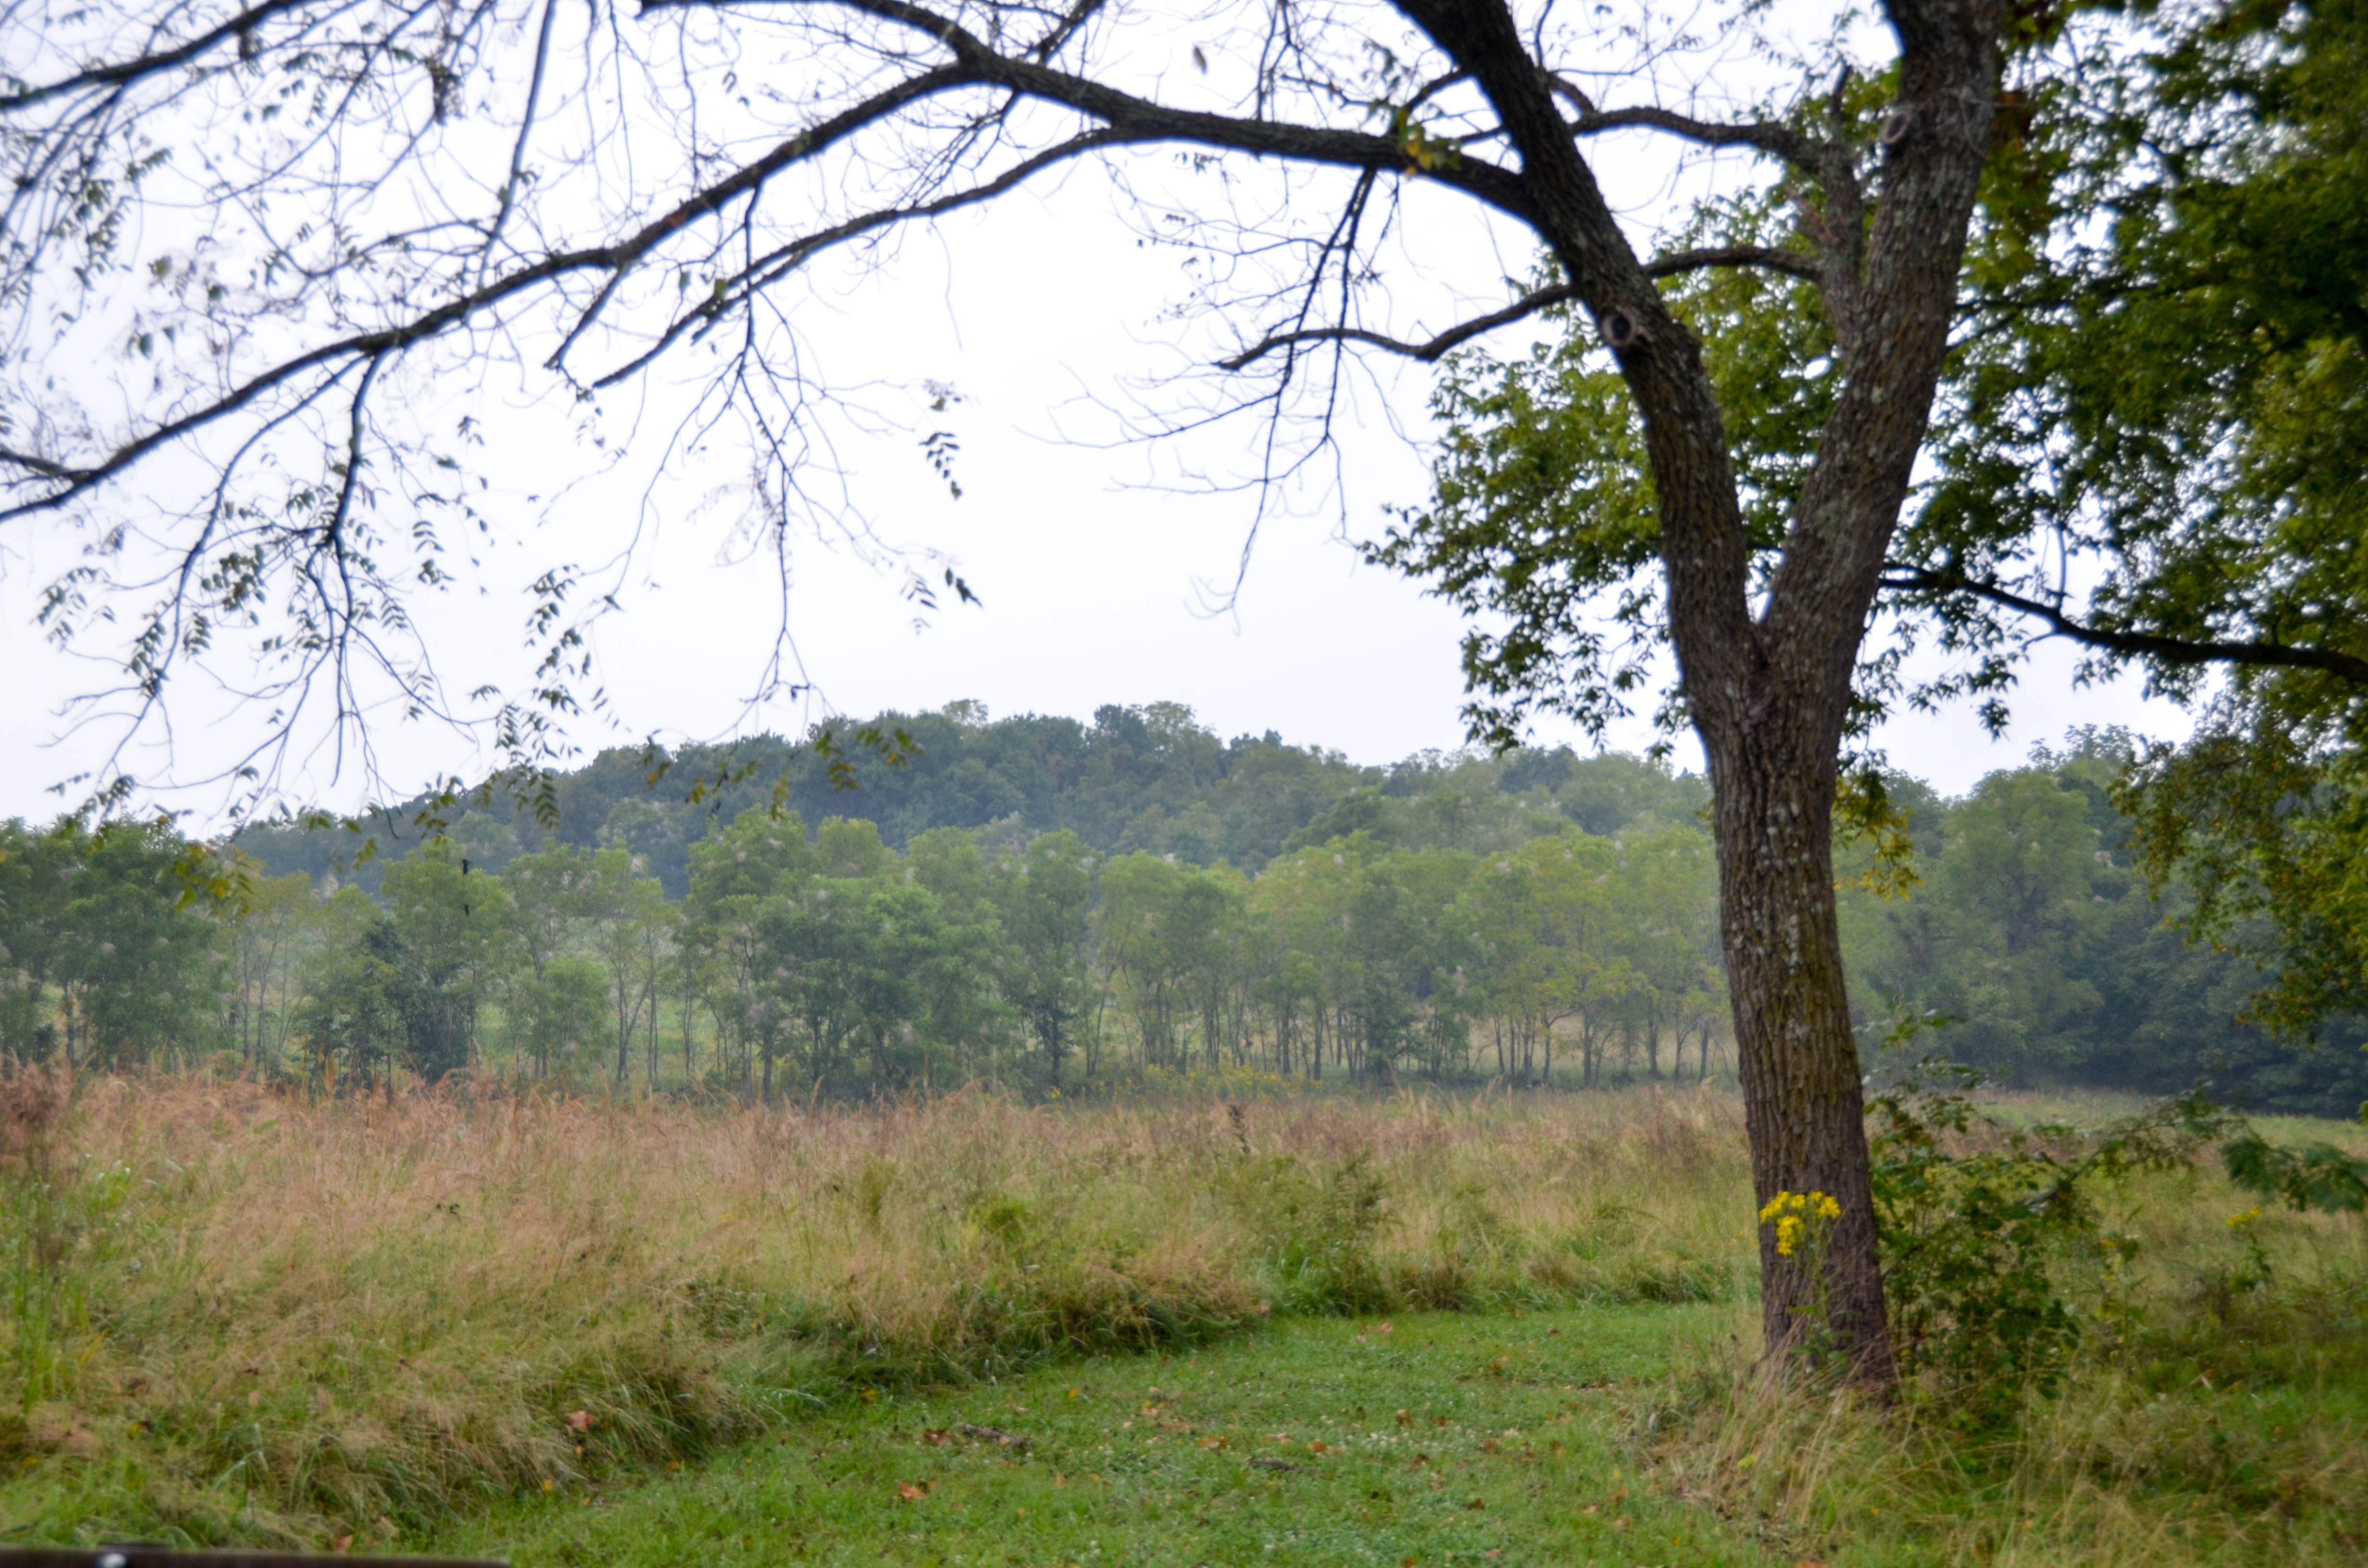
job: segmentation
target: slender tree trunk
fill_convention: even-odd
[[[628,1012],[625,983],[620,978],[615,990],[619,1045],[614,1074],[615,1087],[621,1089],[627,1084],[630,1063],[630,1050],[632,1029],[632,1019]]]

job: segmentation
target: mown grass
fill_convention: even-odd
[[[554,1488],[417,1544],[441,1551],[507,1554],[524,1567],[673,1568],[678,1563],[1124,1564],[1153,1568],[1225,1564],[1680,1562],[1697,1568],[1770,1562],[1751,1532],[1657,1490],[1635,1470],[1623,1427],[1675,1365],[1732,1328],[1732,1307],[1588,1307],[1550,1313],[1417,1314],[1348,1323],[1307,1319],[1194,1353],[1096,1358],[992,1385],[894,1392],[846,1406],[763,1442],[620,1487]]]
[[[2231,1228],[2248,1203],[2204,1163],[2102,1189],[2103,1220],[2123,1244],[2063,1270],[2084,1334],[2066,1383],[2025,1397],[2019,1423],[1972,1427],[1915,1388],[1887,1405],[1770,1376],[1756,1362],[1749,1199],[1738,1109],[1721,1093],[1294,1098],[1040,1108],[978,1095],[860,1110],[755,1111],[656,1103],[439,1096],[314,1104],[236,1083],[82,1084],[72,1109],[45,1108],[18,1084],[0,1115],[7,1329],[0,1398],[0,1537],[488,1550],[534,1565],[712,1557],[937,1562],[1552,1561],[1901,1564],[2336,1563],[2360,1561],[2368,1506],[2368,1246],[2359,1217],[2270,1213]],[[1393,1447],[1397,1409],[1446,1422],[1421,1468]],[[1327,1448],[1292,1472],[1248,1467],[1273,1432]],[[923,1437],[1028,1419],[1029,1449]],[[2271,1131],[2361,1145],[2362,1131],[2313,1124]],[[2009,1105],[2034,1120],[2081,1107]]]

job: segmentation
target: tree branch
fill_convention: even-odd
[[[951,67],[917,75],[780,144],[766,154],[686,199],[616,244],[552,255],[398,325],[338,339],[268,369],[215,401],[140,435],[90,466],[78,468],[0,449],[0,460],[39,476],[63,481],[51,493],[0,509],[0,523],[55,508],[133,466],[161,446],[197,432],[314,369],[398,350],[457,326],[494,304],[576,272],[627,270],[677,230],[763,185],[771,176],[898,108],[965,79]]]
[[[1434,362],[1460,345],[1494,328],[1510,324],[1549,307],[1580,299],[1580,291],[1573,285],[1560,284],[1535,291],[1497,311],[1459,324],[1425,342],[1408,342],[1365,329],[1343,326],[1308,329],[1270,335],[1236,356],[1217,362],[1221,369],[1239,370],[1275,349],[1312,341],[1360,342],[1423,362]],[[1658,278],[1713,267],[1761,267],[1815,282],[1820,276],[1814,259],[1801,253],[1759,246],[1731,246],[1684,251],[1656,259],[1644,265],[1648,276]]]
[[[1736,123],[1700,120],[1665,109],[1643,106],[1610,110],[1599,109],[1581,89],[1558,75],[1546,78],[1553,92],[1571,104],[1579,113],[1569,128],[1574,136],[1595,135],[1621,129],[1640,128],[1660,130],[1708,147],[1748,145],[1803,169],[1818,173],[1825,148],[1817,141],[1782,124],[1758,121]]]
[[[970,81],[998,85],[1089,115],[1130,142],[1178,142],[1343,167],[1414,170],[1406,149],[1391,137],[1173,108],[1079,76],[998,52],[948,17],[906,0],[831,0],[838,6],[912,28],[939,41],[954,54],[958,68]],[[1424,171],[1422,176],[1463,191],[1527,223],[1537,219],[1522,176],[1513,171],[1467,155]]]
[[[1740,245],[1688,250],[1658,257],[1644,264],[1648,276],[1660,278],[1715,267],[1759,267],[1815,282],[1822,281],[1824,276],[1816,258],[1805,253],[1768,246]]]
[[[178,46],[115,63],[90,66],[74,75],[0,96],[0,113],[14,112],[86,87],[118,86],[185,64],[221,44],[251,32],[256,25],[275,15],[318,0],[265,0]]]
[[[816,250],[857,233],[997,195],[1030,172],[1102,145],[1178,142],[1304,162],[1372,170],[1410,170],[1406,151],[1387,136],[1176,109],[1070,74],[996,51],[948,17],[905,0],[821,0],[925,33],[951,51],[953,60],[907,78],[774,147],[615,244],[547,256],[404,323],[337,340],[266,369],[213,402],[136,437],[85,468],[0,449],[0,460],[20,475],[57,482],[47,494],[0,509],[0,522],[57,507],[131,468],[165,444],[195,433],[313,369],[396,350],[458,326],[490,307],[575,273],[605,272],[612,276],[586,314],[595,314],[616,282],[681,227],[761,188],[774,175],[924,99],[962,87],[997,87],[1060,105],[1102,122],[1103,129],[1079,135],[970,191],[866,214],[775,252],[768,283]],[[1426,174],[1527,222],[1535,217],[1521,175],[1468,156]],[[712,306],[677,323],[666,340],[720,313]],[[553,358],[564,358],[587,323],[579,319]],[[1498,323],[1490,319],[1473,325],[1464,336]],[[281,9],[299,0],[272,0]]]
[[[749,263],[712,301],[677,319],[649,349],[596,381],[595,387],[609,388],[644,369],[687,333],[703,330],[738,303],[780,279],[822,252],[877,229],[897,223],[937,217],[1003,194],[1039,172],[1098,147],[1121,144],[1125,139],[1105,131],[1087,131],[1033,155],[984,183],[924,202],[865,213],[779,247]],[[554,369],[614,286],[613,278],[549,362]]]
[[[2260,667],[2311,669],[2329,674],[2368,687],[2368,660],[2330,649],[2302,647],[2265,641],[2195,641],[2139,632],[2118,631],[2076,621],[2052,604],[2022,596],[1990,583],[1927,571],[1895,568],[1883,579],[1885,589],[1930,594],[1967,594],[2044,622],[2055,634],[2113,653],[2180,665],[2226,664]]]
[[[1580,298],[1575,285],[1560,284],[1532,293],[1499,310],[1464,323],[1422,344],[1407,342],[1365,329],[1344,326],[1304,329],[1269,336],[1235,357],[1217,362],[1222,369],[1239,370],[1273,350],[1306,342],[1324,341],[1362,342],[1423,362],[1434,362],[1459,345],[1497,327],[1513,323],[1547,307]]]

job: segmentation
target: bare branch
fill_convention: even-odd
[[[506,223],[515,207],[520,187],[525,177],[525,157],[534,126],[549,62],[559,0],[546,0],[518,131],[512,152],[507,176],[501,189],[499,206],[487,232],[477,274],[477,286],[482,290]]]
[[[1365,329],[1345,326],[1304,329],[1269,336],[1237,355],[1218,362],[1220,369],[1237,371],[1272,351],[1304,343],[1326,341],[1363,343],[1423,362],[1434,362],[1458,346],[1497,327],[1508,324],[1544,309],[1578,299],[1579,291],[1574,285],[1561,284],[1533,292],[1500,310],[1463,323],[1423,343],[1407,342]]]
[[[0,95],[0,113],[8,113],[90,87],[120,87],[187,63],[224,43],[249,36],[257,25],[279,13],[313,3],[316,0],[265,0],[180,45],[118,62],[90,66],[68,77]]]
[[[684,225],[760,187],[772,175],[905,105],[963,79],[954,71],[945,69],[914,77],[819,126],[777,145],[771,152],[692,196],[619,244],[551,256],[396,326],[340,338],[261,371],[223,396],[137,437],[89,467],[76,468],[0,449],[0,460],[65,483],[44,495],[0,510],[0,523],[57,507],[123,472],[159,448],[208,426],[316,369],[398,350],[457,326],[493,305],[575,272],[627,270]]]
[[[1578,111],[1569,129],[1574,136],[1588,136],[1633,127],[1659,130],[1708,147],[1749,146],[1808,171],[1821,173],[1826,146],[1782,124],[1762,121],[1731,122],[1705,121],[1661,108],[1642,106],[1609,110],[1600,109],[1580,88],[1562,77],[1550,75],[1546,78],[1551,90]]]
[[[1065,106],[1104,122],[1121,140],[1135,143],[1178,142],[1337,166],[1414,170],[1406,148],[1386,136],[1173,108],[1074,74],[998,53],[949,17],[906,0],[838,0],[849,8],[912,27],[937,40],[954,53],[968,79],[1003,85],[1028,96]],[[1464,191],[1526,222],[1535,216],[1520,175],[1468,155],[1425,172],[1425,176]]]
[[[163,446],[195,433],[313,369],[397,350],[463,324],[495,305],[570,275],[607,271],[610,279],[564,340],[552,362],[557,364],[597,313],[618,280],[685,225],[762,187],[774,175],[924,99],[964,86],[996,86],[1067,107],[1102,121],[1105,129],[1072,139],[979,187],[938,199],[866,213],[774,251],[755,288],[771,283],[823,248],[894,223],[932,216],[999,193],[1037,170],[1099,147],[1176,142],[1368,170],[1408,168],[1406,150],[1386,136],[1175,109],[1067,73],[997,52],[948,17],[904,0],[843,0],[848,8],[922,30],[954,53],[954,62],[912,75],[791,139],[686,199],[617,244],[548,256],[401,324],[334,341],[262,371],[222,397],[141,435],[82,469],[0,449],[0,459],[26,474],[62,482],[43,494],[0,510],[0,522],[56,507],[121,473]],[[1524,220],[1531,214],[1520,175],[1468,156],[1429,175]],[[729,299],[721,295],[677,322],[663,336],[659,350],[719,318]],[[648,364],[655,349],[600,381],[604,386]]]
[[[1896,567],[1883,579],[1885,589],[1933,595],[1966,594],[2044,622],[2052,633],[2109,653],[2184,665],[2225,664],[2243,666],[2317,670],[2368,687],[2368,660],[2335,650],[2261,641],[2191,640],[2108,629],[2077,621],[2054,604],[2022,596],[1992,583],[1940,573]]]
[[[822,252],[869,233],[899,223],[940,216],[1005,193],[1036,174],[1099,147],[1121,144],[1124,139],[1107,131],[1092,131],[1071,139],[1024,161],[987,182],[925,202],[863,214],[772,250],[743,269],[736,288],[729,280],[712,300],[673,322],[652,347],[593,383],[601,388],[615,385],[644,369],[686,335],[704,330],[750,296],[777,282]],[[554,366],[589,321],[590,310],[551,361]]]

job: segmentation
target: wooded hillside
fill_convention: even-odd
[[[1729,1072],[1703,779],[1620,753],[1424,754],[1383,769],[1265,735],[1221,742],[1178,705],[996,721],[962,703],[936,715],[882,715],[877,727],[908,737],[904,766],[866,763],[844,790],[813,751],[768,736],[725,752],[608,753],[524,802],[497,788],[470,798],[434,843],[396,806],[376,856],[355,862],[352,833],[254,827],[206,853],[234,875],[215,897],[188,899],[181,841],[156,827],[5,829],[0,927],[8,952],[0,1049],[117,1068],[229,1051],[259,1071],[355,1084],[467,1068],[534,1077],[751,1095],[875,1092],[985,1077],[1070,1095],[1146,1075],[1256,1072],[1360,1081],[1602,1082]],[[2169,1093],[2208,1076],[2229,1096],[2279,1109],[2349,1115],[2368,1094],[2360,1022],[2345,1019],[2320,1043],[2283,1040],[2239,1020],[2262,975],[2249,961],[2183,939],[2180,889],[2157,902],[2134,869],[2111,786],[2130,755],[2122,736],[2087,733],[1950,801],[1908,777],[1891,781],[1913,843],[1886,872],[1864,841],[1839,846],[1854,1009],[1866,1061],[1936,1051],[2016,1085],[2085,1084]]]

